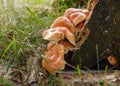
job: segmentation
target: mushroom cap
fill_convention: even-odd
[[[110,64],[112,65],[116,65],[118,63],[115,57],[113,56],[108,56],[108,58],[107,58]]]
[[[46,54],[53,46],[54,48],[54,45],[58,42],[54,41],[50,41],[47,46],[47,48],[45,52],[43,53]]]
[[[74,13],[79,12],[84,13],[87,17],[89,15],[90,11],[86,9],[80,9],[74,8],[70,8],[66,10],[64,16],[68,18],[70,18],[70,15]]]
[[[80,23],[86,19],[86,15],[82,13],[78,12],[77,12],[75,13],[74,13],[70,15],[70,19],[75,26],[76,26]]]
[[[83,13],[88,17],[90,13],[90,11],[85,9],[82,9],[81,12]]]
[[[81,31],[84,25],[84,23],[79,23],[76,27],[76,31],[79,32]]]
[[[54,29],[56,27],[61,27],[59,26],[64,27],[68,28],[68,29],[71,33],[75,34],[75,28],[71,21],[66,17],[62,16],[60,17],[59,17],[54,21],[50,27],[52,29]]]
[[[64,59],[64,46],[60,44],[56,43],[57,44],[53,45],[54,46],[49,49],[51,50],[48,50],[45,54],[45,56],[43,60],[42,59],[42,64],[45,69],[47,69],[48,72],[52,74],[53,74],[60,70],[64,69],[66,63]]]
[[[81,11],[83,10],[74,8],[70,8],[66,10],[64,16],[68,18],[70,18],[70,15],[76,12],[83,12]]]
[[[61,27],[63,26],[59,27],[61,26],[57,27],[53,28],[53,29],[61,32],[64,33],[64,38],[65,38],[71,43],[74,45],[76,44],[75,41],[75,36],[65,27]]]
[[[65,51],[65,53],[68,53],[68,51],[71,51],[76,47],[68,41],[66,40],[62,40],[61,39],[60,44],[64,45]]]
[[[54,44],[55,46],[57,42],[54,41],[50,41],[47,46],[47,50],[50,50],[53,46],[54,48]]]
[[[58,41],[62,39],[64,39],[64,33],[59,31],[55,29],[47,29],[49,30],[45,30],[42,35],[43,35],[43,38],[50,41]]]
[[[73,44],[74,46],[75,44],[75,36],[65,27],[61,27],[63,26],[59,27],[61,26],[57,27],[56,27],[52,29],[45,30],[43,33],[43,35],[44,39],[54,41],[59,41],[65,38],[69,40],[69,42]]]

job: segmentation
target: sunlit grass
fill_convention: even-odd
[[[19,70],[20,64],[18,64],[23,62],[22,61],[24,62],[27,57],[27,55],[26,53],[30,52],[34,52],[38,54],[41,58],[43,53],[43,50],[39,50],[38,52],[37,48],[44,44],[45,46],[46,41],[43,39],[42,34],[43,30],[47,28],[52,23],[55,18],[56,15],[55,14],[51,14],[47,11],[44,11],[44,9],[39,9],[38,8],[36,12],[36,8],[32,7],[28,5],[22,4],[22,9],[21,7],[9,6],[0,6],[0,62],[2,59],[2,61],[5,66],[5,73],[7,74],[8,71],[11,67]],[[15,86],[13,85],[6,85],[7,84],[7,79],[5,85],[6,86]],[[20,61],[20,59],[22,59],[21,62]]]
[[[3,5],[6,3],[1,3],[0,12],[0,45],[1,51],[0,49],[0,54],[2,57],[2,58],[4,57],[12,51],[15,52],[13,51],[17,52],[15,53],[13,54],[18,54],[16,53],[21,51],[21,50],[24,51],[24,49],[29,48],[28,45],[26,45],[28,41],[27,41],[28,39],[31,44],[31,45],[36,46],[41,43],[43,43],[43,40],[41,34],[43,29],[49,28],[54,19],[61,15],[63,15],[64,10],[68,7],[67,6],[65,3],[57,4],[55,4],[56,8],[52,10],[33,8],[37,5],[33,5],[33,7],[30,6],[25,4],[24,2],[29,3],[36,3],[42,5],[47,3],[52,4],[50,3],[54,1],[49,2],[48,0],[22,0],[24,1],[20,0],[18,2],[14,2],[14,4],[13,5],[13,0],[11,0],[5,5],[7,6]],[[21,4],[22,8],[16,7],[16,3],[17,3]],[[20,2],[22,3],[18,3]],[[56,10],[57,9],[59,10]]]
[[[38,5],[37,5],[38,7],[36,9],[36,5],[30,6],[28,1],[28,5],[26,5],[27,1],[26,3],[21,2],[18,4],[21,6],[14,6],[16,5],[12,3],[14,2],[10,2],[8,4],[4,5],[4,3],[0,3],[1,4],[0,9],[0,46],[0,60],[2,60],[6,66],[6,70],[7,70],[11,67],[18,68],[19,64],[19,59],[23,59],[24,60],[27,56],[27,52],[31,51],[37,53],[42,59],[43,53],[41,52],[45,51],[42,49],[46,46],[45,44],[48,42],[44,40],[42,36],[42,33],[44,29],[49,28],[53,21],[58,17],[62,15],[63,15],[65,9],[69,7],[66,4],[62,3],[63,4],[56,3],[53,5],[58,7],[51,9],[42,8]],[[37,49],[39,46],[42,50],[37,51]],[[45,46],[40,47],[41,45],[45,45]],[[16,2],[14,3],[18,3],[20,1]],[[40,2],[39,4],[42,5]],[[64,6],[61,5],[65,4],[64,5]]]
[[[4,80],[1,76],[0,79],[0,85],[3,86],[15,86],[17,85],[9,80]]]
[[[45,42],[44,41],[42,37],[42,30],[49,26],[52,21],[53,21],[54,17],[53,18],[51,14],[51,20],[50,18],[47,14],[46,12],[42,15],[37,13],[35,7],[34,9],[30,7],[25,5],[21,8],[15,8],[15,7],[10,5],[4,6],[4,5],[0,7],[0,25],[0,57],[6,59],[7,57],[8,64],[11,59],[18,59],[21,55],[22,54],[30,50],[32,50],[30,46],[28,45],[30,45],[35,48],[41,44]],[[40,13],[44,12],[41,9]],[[50,20],[47,20],[48,18]],[[45,22],[46,21],[48,22]]]
[[[70,0],[70,2],[65,3],[60,0],[58,3],[57,0],[54,4],[53,1],[55,0],[16,0],[13,2],[14,0],[10,0],[10,2],[6,3],[0,3],[0,56],[1,60],[4,60],[4,65],[5,63],[8,67],[6,68],[13,67],[17,68],[19,62],[19,58],[23,58],[26,56],[26,52],[30,51],[37,52],[40,57],[42,57],[42,51],[37,51],[37,48],[40,46],[38,45],[44,44],[45,46],[46,41],[43,39],[42,34],[43,30],[50,27],[50,26],[55,19],[60,16],[64,14],[64,11],[69,7],[75,7],[71,5],[73,4],[73,0]],[[56,77],[51,78],[54,79],[49,83],[53,83],[56,82]],[[81,71],[78,67],[78,72],[80,76]],[[52,4],[53,3],[53,6]],[[54,7],[51,7],[52,6]],[[63,84],[64,86],[64,83]]]

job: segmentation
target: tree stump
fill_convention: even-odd
[[[115,69],[120,69],[120,64],[119,66],[120,58],[120,0],[99,0],[98,4],[95,7],[92,14],[91,18],[87,24],[87,26],[90,30],[90,34],[88,38],[79,50],[78,49],[76,53],[75,51],[75,56],[73,58],[71,57],[74,53],[72,52],[68,53],[67,57],[72,58],[67,62],[75,66],[78,65],[83,69],[89,68],[92,69],[98,69],[98,62],[99,64],[99,69],[105,69],[107,64],[108,66],[108,68],[114,67],[108,61],[107,57],[111,55],[112,56],[113,56],[117,59],[118,63],[116,67],[112,68]],[[97,58],[98,56],[98,60]]]

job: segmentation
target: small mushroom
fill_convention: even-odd
[[[74,46],[75,44],[75,36],[65,27],[61,27],[63,26],[60,27],[56,27],[52,29],[45,30],[43,33],[43,35],[44,39],[52,41],[59,41],[65,38],[69,40],[69,42],[73,44]]]
[[[91,12],[85,9],[82,9],[81,12],[83,13],[88,17],[90,13]]]
[[[76,12],[81,12],[83,10],[74,8],[70,8],[66,10],[64,16],[68,18],[70,18],[70,15]]]
[[[75,26],[76,26],[80,23],[84,21],[86,19],[86,15],[82,13],[78,12],[74,13],[70,15],[70,19]]]
[[[53,28],[54,29],[63,33],[64,33],[64,38],[68,39],[68,41],[74,45],[75,45],[75,36],[65,27],[61,27],[63,26],[59,27]]]
[[[68,51],[71,51],[76,47],[68,41],[66,40],[62,40],[61,39],[60,44],[64,45],[65,51],[65,53],[68,53]]]
[[[49,49],[51,50],[48,50],[45,54],[45,56],[43,60],[42,61],[42,66],[46,69],[47,69],[48,72],[52,74],[54,74],[58,71],[64,69],[66,63],[64,59],[64,46],[60,44],[56,43],[57,44],[53,45],[54,46]]]
[[[61,41],[59,40],[64,39],[64,33],[59,31],[55,29],[47,29],[49,30],[45,30],[42,35],[43,35],[43,38],[50,41]]]
[[[52,41],[50,41],[47,46],[47,50],[49,50],[58,42]]]
[[[54,21],[50,27],[51,28],[53,29],[54,28],[62,26],[60,27],[66,27],[71,33],[75,34],[75,28],[71,21],[66,17],[62,16],[60,17],[59,17]]]
[[[87,9],[78,9],[74,8],[70,8],[66,10],[64,16],[70,19],[70,15],[77,12],[83,13],[87,16],[89,16],[89,12],[90,13]]]
[[[84,25],[84,23],[79,23],[76,27],[76,32],[80,32],[82,29]]]
[[[50,41],[47,46],[46,51],[43,53],[46,54],[53,46],[54,48],[54,45],[58,42],[52,41]]]
[[[110,64],[112,65],[116,65],[118,63],[115,57],[113,56],[108,56],[108,58],[107,58]]]

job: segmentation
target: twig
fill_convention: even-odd
[[[76,67],[68,63],[65,64],[72,68],[76,70],[78,70]],[[80,71],[84,74],[86,74],[88,73],[83,70]]]
[[[118,66],[119,64],[120,66],[120,63],[119,63],[115,65],[108,70],[111,70]]]

